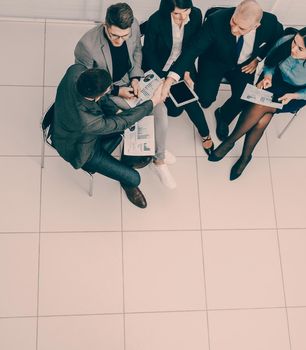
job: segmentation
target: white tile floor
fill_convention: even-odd
[[[178,190],[170,191],[164,189],[148,167],[142,171],[142,187],[149,204],[146,210],[137,209],[128,202],[116,182],[96,174],[94,198],[87,195],[88,178],[84,173],[76,171],[48,149],[45,170],[40,169],[41,138],[39,124],[42,113],[54,99],[57,84],[69,64],[73,63],[73,48],[79,38],[93,24],[37,20],[15,21],[1,19],[2,49],[0,57],[0,109],[1,117],[0,140],[0,211],[0,350],[98,350],[102,349],[125,350],[306,350],[306,119],[306,110],[301,113],[281,140],[277,135],[288,119],[289,114],[275,118],[256,150],[254,159],[242,177],[233,183],[228,180],[230,168],[241,150],[241,142],[220,164],[209,163],[200,146],[198,137],[186,116],[170,120],[169,149],[178,156],[177,163],[170,167],[178,183]],[[205,112],[211,129],[215,128],[213,110],[229,93],[221,90],[217,103]]]

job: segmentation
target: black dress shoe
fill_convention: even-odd
[[[216,162],[221,160],[222,159],[224,158],[222,157],[220,157],[216,155],[214,151],[213,151],[209,154],[208,159],[209,161]]]
[[[220,144],[215,151],[212,151],[208,158],[209,161],[215,162],[219,161],[224,158],[233,147],[234,147],[235,143],[231,143],[225,142],[221,144]],[[225,153],[221,156],[217,156],[215,152],[218,151],[219,147],[221,146],[226,147],[224,146],[225,144],[227,148]]]
[[[216,134],[218,138],[220,141],[224,141],[227,137],[229,133],[229,127],[226,122],[222,119],[220,108],[219,108],[215,110],[215,116],[217,125],[216,128]]]
[[[143,194],[138,187],[130,188],[126,188],[122,186],[122,187],[126,193],[127,197],[131,203],[140,208],[145,208],[147,207],[147,203],[145,198]]]
[[[232,181],[236,179],[241,175],[248,164],[251,160],[252,159],[252,155],[250,155],[246,161],[241,158],[239,158],[237,162],[234,165],[231,170],[230,175],[230,180]]]
[[[121,157],[121,161],[125,164],[135,169],[139,169],[143,168],[149,164],[152,160],[152,156],[130,156],[122,155]]]

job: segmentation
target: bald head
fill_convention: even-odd
[[[230,22],[231,30],[232,34],[235,36],[245,35],[246,34],[260,26],[260,22],[263,15],[263,11],[259,5],[256,0],[243,0],[236,8]]]
[[[259,4],[258,4],[256,0],[244,0],[236,7],[235,14],[238,15],[245,20],[252,21],[255,23],[260,23],[263,13],[263,11]]]

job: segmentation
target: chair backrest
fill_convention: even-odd
[[[45,130],[50,126],[53,121],[54,117],[54,103],[53,103],[46,113],[42,121],[42,129]]]
[[[147,28],[148,20],[146,21],[141,23],[140,26],[140,30],[141,36],[144,36],[146,32]]]
[[[283,34],[284,36],[294,34],[294,35],[299,31],[295,28],[291,27],[288,27],[284,29],[284,33]]]
[[[42,123],[41,123],[45,141],[46,141],[51,144],[52,143],[48,141],[50,134],[51,129],[54,118],[54,103],[53,103],[46,113],[44,117],[43,118]]]
[[[204,21],[206,20],[208,16],[220,10],[228,8],[229,7],[222,6],[218,6],[220,7],[212,7],[208,9],[207,10],[204,16]]]

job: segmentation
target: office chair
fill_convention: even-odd
[[[52,124],[54,116],[54,102],[44,116],[42,120],[41,124],[43,135],[43,140],[41,154],[41,168],[44,168],[45,152],[45,144],[47,144],[54,149],[56,148],[52,145],[51,138],[51,134]],[[123,135],[118,134],[118,136],[116,137],[105,138],[103,141],[103,147],[105,151],[111,154],[117,147],[122,141]],[[88,171],[82,168],[80,169],[89,175],[89,196],[93,196],[93,184],[94,186],[93,176],[94,172]]]
[[[51,132],[52,124],[54,116],[54,103],[53,103],[44,116],[41,124],[43,135],[43,140],[41,154],[41,168],[44,168],[45,158],[45,145],[46,143],[51,147],[56,150],[51,141]],[[85,173],[89,175],[89,188],[88,193],[91,198],[93,195],[93,188],[94,184],[93,173],[86,171],[82,169]]]
[[[297,116],[299,112],[303,107],[300,108],[294,112],[291,113],[292,115],[289,121],[282,130],[279,134],[278,137],[280,139],[286,131]]]

